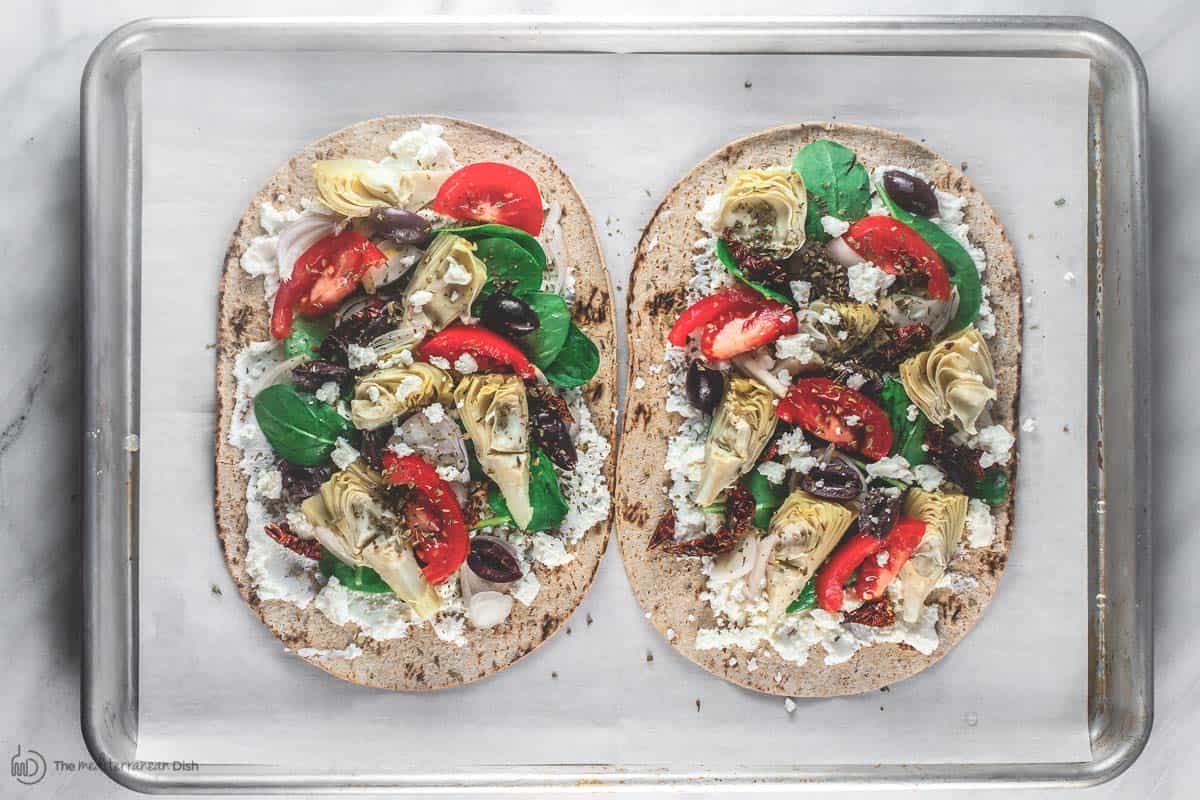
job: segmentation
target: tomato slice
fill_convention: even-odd
[[[413,490],[408,499],[405,510],[405,518],[413,536],[413,552],[422,565],[422,575],[435,586],[450,577],[466,559],[470,548],[470,540],[461,509],[450,486],[439,476],[433,466],[416,454],[400,457],[390,452],[384,455],[383,476],[391,485],[407,485]]]
[[[356,289],[367,270],[386,261],[388,257],[364,235],[352,229],[347,229],[331,238],[325,257],[317,265],[321,272],[308,292],[301,300],[297,308],[302,315],[309,317],[319,316],[332,310]]]
[[[773,341],[781,336],[796,333],[798,325],[795,315],[790,308],[779,303],[769,302],[747,313],[744,309],[729,310],[705,325],[701,340],[701,353],[711,361],[727,360],[737,355],[748,352]]]
[[[867,558],[860,567],[858,577],[854,586],[854,593],[866,602],[882,597],[886,588],[893,580],[923,539],[927,526],[926,522],[913,518],[900,518],[886,535],[883,542],[883,551],[888,555],[881,566],[876,558]]]
[[[452,367],[464,352],[474,357],[479,368],[485,371],[494,371],[501,366],[506,366],[523,379],[536,379],[537,373],[534,366],[517,346],[502,336],[486,328],[474,325],[454,325],[426,339],[418,348],[418,357],[425,362],[435,357],[446,359]]]
[[[737,310],[748,311],[761,306],[766,302],[762,295],[746,286],[739,284],[705,297],[688,307],[680,316],[668,334],[669,343],[677,347],[685,347],[690,333],[730,311]]]
[[[825,441],[852,448],[873,461],[887,456],[892,444],[893,431],[887,416],[879,406],[860,392],[823,377],[797,379],[777,408],[777,415],[785,421],[799,426]]]
[[[842,237],[855,253],[890,274],[901,274],[915,270],[925,274],[928,279],[927,293],[934,299],[945,300],[950,298],[949,274],[941,257],[916,231],[893,217],[885,216],[867,216],[853,223]]]
[[[534,236],[540,233],[543,222],[542,200],[537,185],[531,176],[517,168],[503,163],[481,162],[468,165],[451,174],[440,188],[432,203],[433,211],[459,219],[502,224],[520,229]]]
[[[271,333],[274,338],[283,339],[290,335],[296,306],[308,293],[319,277],[325,261],[335,242],[336,237],[330,236],[317,241],[298,258],[290,278],[280,285],[274,300],[271,322]]]

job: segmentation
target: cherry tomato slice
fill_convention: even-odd
[[[799,426],[826,441],[854,449],[873,461],[883,458],[891,450],[893,431],[886,415],[880,407],[860,392],[823,377],[797,379],[777,408],[777,415],[785,421]]]
[[[520,229],[534,236],[540,233],[543,222],[542,200],[536,183],[527,173],[510,165],[491,162],[469,164],[450,175],[440,188],[432,203],[433,211],[459,219],[502,224]]]
[[[386,261],[388,257],[364,235],[351,229],[347,229],[332,238],[326,255],[320,265],[320,274],[305,297],[300,300],[298,310],[302,315],[310,317],[319,316],[332,310],[356,289],[367,270]]]
[[[948,272],[940,255],[914,230],[900,221],[888,216],[867,216],[853,223],[842,238],[859,256],[891,274],[901,274],[913,271],[924,273],[928,279],[928,293],[933,299],[946,300],[951,296]]]
[[[799,324],[791,308],[772,302],[748,312],[738,309],[727,311],[705,326],[701,339],[701,353],[711,361],[722,361],[752,350],[773,341],[781,336],[796,333]]]
[[[688,307],[680,316],[668,334],[668,342],[677,347],[685,347],[690,334],[697,329],[729,311],[736,310],[749,311],[762,305],[766,302],[762,295],[746,286],[739,284],[705,297]]]

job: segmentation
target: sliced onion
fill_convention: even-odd
[[[731,359],[734,365],[746,375],[755,379],[779,397],[787,396],[789,386],[778,379],[766,365],[767,360],[773,362],[769,355],[762,350],[736,356]]]
[[[775,549],[779,542],[779,535],[771,534],[762,539],[758,544],[756,559],[746,579],[747,594],[749,598],[758,598],[765,586],[766,571]]]
[[[827,256],[839,265],[848,267],[857,264],[861,263],[865,260],[847,244],[841,236],[828,242],[825,247]]]
[[[277,256],[280,280],[288,280],[291,276],[296,262],[304,252],[317,242],[335,232],[336,224],[335,217],[330,214],[324,214],[314,211],[305,211],[299,218],[285,226],[279,233],[277,244]]]
[[[750,573],[757,561],[759,545],[759,537],[751,535],[746,537],[740,546],[728,553],[722,555],[715,559],[709,577],[712,582],[718,584],[732,582]]]
[[[462,430],[449,416],[444,416],[437,422],[433,422],[423,413],[414,413],[396,429],[396,439],[411,448],[436,467],[452,467],[462,472],[468,470],[469,466],[468,458]]]
[[[484,591],[473,594],[468,602],[467,617],[474,627],[478,629],[484,629],[496,626],[506,621],[511,612],[513,605],[513,598],[509,595],[494,591]]]
[[[836,459],[850,468],[856,475],[863,490],[867,485],[868,479],[862,470],[857,465],[854,460],[839,452],[836,455]]]
[[[259,377],[248,389],[248,394],[251,399],[267,387],[283,382],[296,367],[311,360],[311,356],[304,354],[299,354],[276,364],[264,371]]]

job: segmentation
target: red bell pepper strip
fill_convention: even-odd
[[[844,585],[852,574],[865,560],[879,552],[885,546],[882,539],[862,533],[855,533],[842,542],[817,573],[815,579],[815,588],[818,605],[824,610],[832,613],[840,611],[844,601]]]
[[[867,216],[853,223],[842,238],[856,254],[890,274],[901,274],[915,270],[928,276],[928,293],[933,299],[946,300],[950,297],[949,275],[943,260],[936,250],[912,228],[890,216]]]
[[[432,584],[439,584],[452,575],[466,559],[470,549],[469,536],[461,508],[450,486],[439,476],[434,467],[415,454],[401,457],[389,451],[383,457],[383,475],[390,485],[407,485],[416,494],[410,500],[418,505],[422,516],[432,519],[433,524],[414,530],[414,554],[423,565],[422,574]]]
[[[536,378],[536,369],[520,349],[504,337],[486,328],[473,325],[458,325],[449,327],[425,340],[418,348],[418,357],[425,362],[437,356],[453,365],[463,353],[512,368],[513,372],[523,379],[529,380]]]
[[[281,284],[275,298],[272,314],[271,333],[274,338],[283,339],[289,335],[294,314],[298,310],[305,316],[318,316],[331,310],[343,299],[353,292],[368,269],[386,261],[388,257],[362,234],[349,228],[340,233],[323,238],[314,244],[298,258],[290,278]]]
[[[883,596],[885,590],[911,556],[924,537],[927,527],[926,522],[912,518],[901,518],[893,526],[884,538],[882,552],[888,555],[882,566],[875,557],[867,558],[860,568],[858,577],[853,590],[863,601],[871,601]]]
[[[669,343],[677,347],[685,347],[690,334],[702,326],[715,320],[727,312],[737,311],[748,312],[763,305],[767,301],[758,292],[742,284],[738,284],[705,297],[688,307],[680,316],[668,334]]]

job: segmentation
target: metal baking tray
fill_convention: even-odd
[[[130,788],[150,792],[284,792],[371,789],[426,791],[434,789],[696,789],[902,786],[1087,785],[1111,779],[1134,762],[1150,734],[1152,712],[1150,420],[1148,181],[1145,72],[1136,52],[1120,33],[1082,17],[946,17],[892,18],[600,20],[494,19],[144,20],[125,25],[102,42],[88,62],[82,84],[86,365],[83,533],[85,607],[81,718],[84,737],[94,758],[113,779]],[[529,764],[452,774],[301,772],[267,764],[204,764],[196,771],[164,771],[136,761],[138,736],[138,457],[125,439],[139,430],[141,151],[140,64],[151,51],[351,51],[363,52],[796,54],[1069,57],[1090,60],[1089,323],[1089,594],[1098,600],[1089,610],[1089,711],[1092,760],[1080,763],[798,765],[745,773],[621,763]]]

